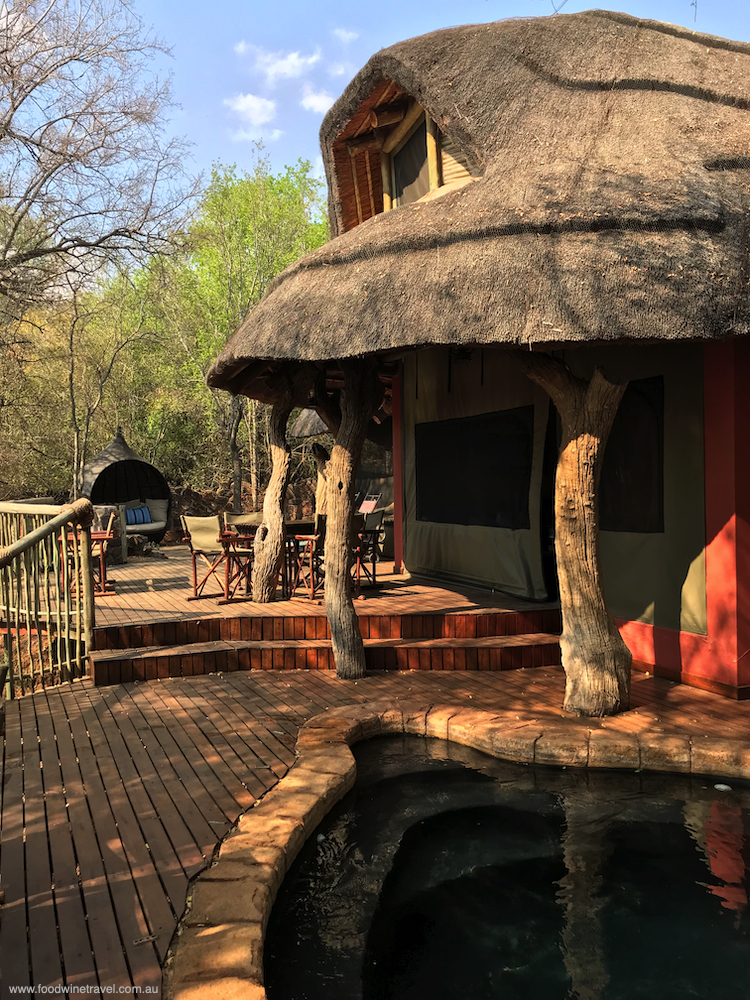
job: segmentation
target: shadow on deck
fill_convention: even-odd
[[[0,884],[5,894],[0,923],[3,997],[12,985],[159,986],[161,962],[184,906],[190,879],[209,863],[216,846],[243,811],[289,770],[298,729],[307,719],[331,707],[377,699],[478,707],[515,719],[565,718],[560,711],[564,677],[557,667],[531,671],[371,674],[356,683],[338,680],[331,671],[254,672],[171,679],[97,689],[88,679],[41,691],[6,705],[0,864]],[[591,725],[642,733],[689,734],[700,740],[709,733],[744,740],[750,718],[750,705],[636,673],[631,712]]]

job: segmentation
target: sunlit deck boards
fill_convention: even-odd
[[[108,577],[115,585],[116,595],[96,600],[97,627],[209,617],[233,618],[237,616],[314,617],[323,614],[322,603],[299,596],[292,600],[260,605],[247,601],[219,604],[217,597],[191,601],[191,560],[187,546],[163,547],[163,556],[135,560],[108,568]],[[530,607],[529,602],[460,585],[440,584],[391,574],[392,564],[384,563],[378,567],[378,581],[384,585],[374,590],[363,589],[363,599],[354,603],[359,615],[428,614],[432,612],[471,613],[480,610],[521,610]],[[533,604],[535,608],[556,607],[556,604]]]
[[[7,704],[3,773],[0,881],[6,900],[0,911],[0,948],[3,996],[10,985],[69,983],[83,985],[158,985],[160,964],[184,905],[189,880],[210,860],[213,850],[241,812],[283,775],[292,762],[295,735],[303,721],[329,707],[376,698],[416,699],[423,703],[465,704],[531,719],[560,714],[564,678],[557,668],[498,672],[373,674],[356,683],[339,681],[331,672],[256,672],[174,679],[96,689],[87,680],[47,690]],[[620,729],[720,735],[745,739],[750,721],[750,706],[636,673],[633,711],[603,724]]]

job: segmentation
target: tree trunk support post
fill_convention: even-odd
[[[555,548],[563,628],[560,643],[566,679],[564,710],[577,715],[597,717],[615,714],[629,708],[632,655],[623,640],[605,601],[601,583],[598,529],[598,489],[605,446],[626,384],[611,383],[597,367],[588,382],[573,375],[563,363],[543,353],[513,351],[514,356],[528,377],[545,389],[559,413],[562,425],[562,438],[555,480]]]
[[[352,524],[355,474],[370,419],[382,401],[384,388],[377,377],[375,359],[343,359],[340,364],[344,375],[344,385],[341,395],[341,422],[328,466],[327,521],[325,547],[325,608],[330,626],[333,652],[338,676],[345,679],[356,679],[365,676],[365,652],[352,599],[350,573]]]
[[[263,521],[256,534],[254,544],[254,559],[252,573],[252,589],[253,601],[257,603],[270,603],[274,598],[280,572],[283,564],[285,537],[283,507],[291,467],[291,452],[286,436],[287,422],[292,409],[291,393],[287,391],[274,403],[270,419],[269,435],[272,464],[271,478],[265,494],[263,508]]]

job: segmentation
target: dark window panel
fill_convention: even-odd
[[[530,527],[529,500],[533,450],[534,406],[528,406],[463,418],[416,424],[415,432],[417,519],[434,522],[521,529]]]
[[[600,526],[602,530],[624,532],[659,533],[664,531],[664,384],[662,375],[630,382],[621,401],[604,454],[600,488]]]

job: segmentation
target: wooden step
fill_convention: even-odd
[[[224,640],[184,644],[95,651],[89,656],[90,672],[96,686],[120,683],[251,669],[335,669],[330,639],[289,639],[276,641]],[[534,633],[528,634],[483,637],[415,639],[390,638],[364,639],[367,667],[376,670],[500,670],[555,665],[560,663],[559,637],[555,634]]]
[[[304,615],[238,615],[234,617],[209,617],[190,620],[158,622],[146,625],[113,626],[95,629],[95,650],[119,650],[224,641],[251,641],[310,640],[331,638],[328,623],[322,612],[310,614],[308,604]],[[462,639],[538,633],[559,633],[561,627],[560,610],[529,609],[522,612],[511,611],[462,613],[436,612],[423,614],[379,615],[365,612],[357,607],[360,630],[364,639],[380,639],[397,638],[410,639],[457,638]]]

